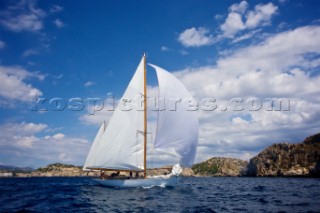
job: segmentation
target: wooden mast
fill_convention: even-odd
[[[143,57],[144,59],[144,178],[148,177],[147,176],[147,84],[146,67],[146,55],[145,52]]]

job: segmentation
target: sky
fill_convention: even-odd
[[[188,0],[184,1],[154,0],[150,1],[136,0],[106,1],[36,0],[0,1],[0,164],[37,167],[56,162],[83,165],[95,135],[102,121],[109,121],[113,111],[103,110],[93,114],[94,106],[93,98],[104,100],[110,97],[120,99],[141,59],[142,55],[146,52],[148,62],[159,66],[174,74],[186,87],[196,100],[214,99],[215,110],[199,110],[199,139],[196,157],[196,162],[200,162],[214,156],[239,158],[248,160],[273,143],[286,141],[292,143],[301,142],[305,137],[319,132],[320,116],[320,2],[315,0],[231,1]],[[75,97],[85,100],[83,110],[71,110],[67,108]],[[151,92],[156,88],[157,81],[154,72],[148,67],[148,80]],[[66,103],[66,109],[60,111],[56,103]],[[44,103],[36,104],[38,98],[46,99]]]

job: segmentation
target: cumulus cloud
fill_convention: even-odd
[[[213,37],[210,35],[209,34],[209,30],[201,27],[199,28],[192,27],[192,28],[184,30],[182,33],[180,33],[178,40],[180,43],[186,47],[197,47],[209,45],[213,43],[214,41]]]
[[[216,98],[217,110],[208,112],[200,111],[200,124],[199,147],[197,155],[197,162],[213,156],[227,156],[248,159],[267,146],[273,143],[283,141],[298,142],[308,135],[313,134],[319,131],[320,118],[320,76],[310,74],[320,66],[319,56],[320,52],[320,26],[306,26],[272,35],[257,44],[234,50],[220,57],[214,66],[210,66],[186,69],[175,73],[197,99],[212,97]],[[240,111],[233,110],[230,100],[240,97],[244,100],[244,104],[251,99],[261,100],[267,108],[252,111],[248,109],[248,105],[244,105],[244,110]],[[286,107],[289,103],[290,109],[267,111],[270,106],[270,100],[274,100],[278,104],[283,100]],[[227,110],[221,110],[227,106]]]
[[[248,5],[247,1],[242,1],[238,4],[234,4],[229,7],[229,11],[231,12],[235,12],[240,14],[244,14],[246,11],[248,7]]]
[[[33,135],[36,134],[42,131],[47,128],[47,124],[38,124],[22,122],[23,123],[10,123],[0,126],[1,132],[3,132],[2,136],[0,140],[0,146],[4,147],[7,146],[17,147],[28,148],[32,146],[32,144],[38,141],[38,138]]]
[[[269,4],[261,5],[263,4],[256,5],[254,10],[253,11],[249,11],[247,15],[246,16],[246,27],[250,28],[254,28],[262,24],[262,25],[266,25],[269,24],[271,18],[276,12],[278,8],[271,3],[267,3]]]
[[[187,29],[180,33],[178,40],[183,46],[188,47],[197,47],[211,45],[223,39],[228,38],[233,39],[232,42],[235,43],[248,39],[252,37],[262,29],[255,29],[264,26],[269,25],[273,16],[277,13],[278,9],[273,3],[261,4],[256,5],[253,10],[248,10],[249,5],[247,1],[242,1],[239,3],[234,4],[229,7],[229,12],[226,19],[220,26],[220,31],[215,33],[206,28],[200,27],[198,28],[194,27]],[[219,13],[214,17],[217,19],[221,19],[222,17]],[[238,32],[245,32],[237,38],[234,37],[240,33]]]
[[[241,49],[234,53],[232,60],[218,60],[218,66],[224,69],[232,70],[235,72],[248,72],[248,70],[254,70],[258,71],[259,69],[270,70],[284,70],[289,67],[294,65],[299,66],[304,66],[308,69],[309,62],[316,62],[318,58],[312,58],[308,61],[305,57],[305,54],[314,52],[318,53],[319,49],[318,38],[315,38],[320,34],[320,30],[319,26],[305,26],[307,27],[302,27],[292,30],[286,31],[270,37],[266,39],[258,45],[254,45],[247,48]]]
[[[31,72],[24,69],[20,67],[16,67],[0,66],[0,96],[8,100],[29,101],[35,96],[38,95],[42,96],[42,92],[38,89],[32,86],[31,84],[27,83],[27,79],[35,78],[39,80],[43,80],[45,77],[45,75],[43,75],[38,72]]]
[[[23,166],[43,166],[49,163],[58,162],[82,165],[86,155],[90,147],[90,145],[86,139],[74,137],[69,137],[61,133],[57,133],[51,136],[48,135],[44,137],[39,136],[47,130],[49,125],[41,123],[31,123],[24,122],[20,123],[7,123],[0,126],[0,131],[2,132],[2,136],[0,139],[0,160],[7,164]]]
[[[232,12],[233,13],[228,14],[228,15],[227,19],[226,19],[224,24],[221,25],[221,29],[226,37],[232,37],[239,31],[245,29],[245,26],[242,20],[242,18],[240,14]]]
[[[273,15],[275,15],[278,9],[279,8],[271,3],[263,4],[259,4],[255,6],[254,10],[247,11],[248,5],[247,1],[243,1],[238,4],[234,4],[229,7],[230,12],[227,17],[224,23],[220,27],[224,37],[233,38],[237,33],[246,29],[252,29],[270,24],[270,21]]]
[[[12,5],[1,11],[0,12],[0,24],[9,30],[15,32],[27,31],[34,32],[40,31],[43,27],[43,20],[46,15],[47,15],[46,12],[36,6],[36,1],[23,1],[23,0],[19,2]]]

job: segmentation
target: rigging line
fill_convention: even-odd
[[[147,148],[147,99],[147,90],[146,86],[147,84],[146,67],[146,54],[144,53],[144,87],[144,178],[148,177],[147,176],[147,154],[146,156]]]

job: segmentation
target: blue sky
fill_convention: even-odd
[[[57,97],[67,100],[71,98],[106,98],[108,93],[112,93],[116,99],[121,97],[143,53],[147,54],[148,62],[156,64],[175,74],[186,86],[196,99],[214,97],[219,105],[229,106],[232,98],[241,98],[247,101],[253,98],[265,102],[270,99],[279,100],[290,100],[290,111],[252,111],[247,107],[242,111],[228,110],[224,111],[219,108],[212,112],[200,112],[200,126],[199,145],[196,158],[198,162],[213,156],[235,157],[249,159],[270,144],[281,141],[298,142],[308,135],[319,132],[320,102],[319,75],[320,55],[320,1],[297,1],[289,0],[267,1],[79,1],[21,1],[1,1],[0,6],[0,151],[0,164],[38,167],[54,162],[61,162],[82,165],[100,122],[110,118],[110,112],[103,111],[93,116],[88,116],[88,108],[78,112],[65,110],[61,111],[36,112],[29,110],[35,93],[40,97],[51,99]],[[156,80],[152,70],[148,79],[151,86],[155,86]]]

